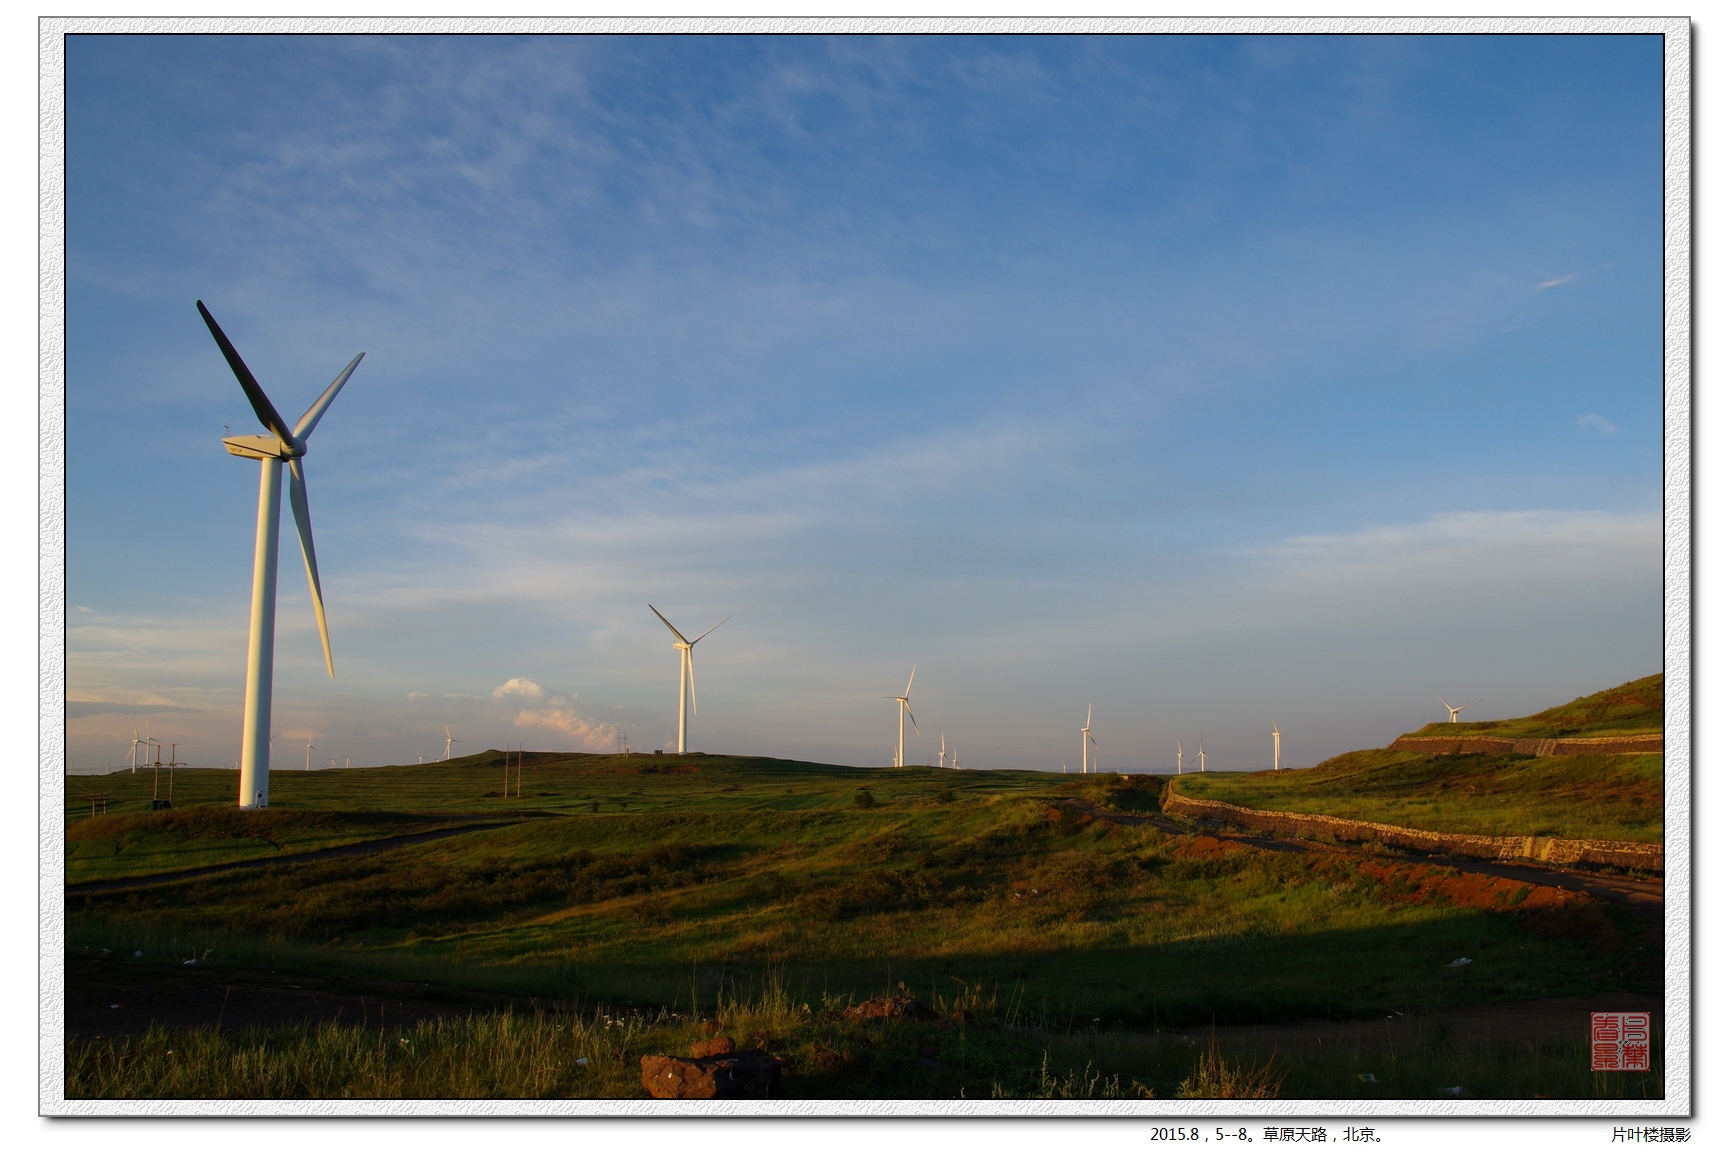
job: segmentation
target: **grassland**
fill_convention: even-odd
[[[627,1070],[642,1044],[675,1050],[698,1020],[757,1012],[791,1059],[792,1094],[1171,1094],[1220,1074],[1250,1075],[1250,1065],[1203,1067],[1173,1028],[1431,1013],[1473,1004],[1657,990],[1662,949],[1650,923],[1545,889],[1351,852],[1296,854],[1254,850],[1200,836],[1053,816],[1050,800],[1078,796],[1117,810],[1156,812],[1163,778],[869,769],[717,756],[533,756],[506,797],[498,752],[446,764],[274,775],[269,812],[232,809],[233,772],[181,772],[174,811],[149,812],[148,779],[120,774],[68,786],[68,879],[152,875],[273,852],[270,866],[173,879],[123,891],[67,891],[68,983],[75,990],[99,973],[117,988],[190,961],[231,983],[265,971],[507,997],[493,1014],[422,1020],[385,1032],[393,1044],[312,1023],[165,1038],[130,1025],[131,1007],[68,1039],[68,1091],[179,1090],[189,1094],[637,1094]],[[887,1040],[838,1028],[833,1007],[903,987],[931,1003],[969,1002],[995,1029],[960,1034]],[[607,1032],[613,1061],[578,1076],[564,1060],[500,1084],[488,1046],[508,1031],[534,1050],[565,1051],[596,1040],[596,1011],[641,1029],[637,1039]],[[1403,1052],[1417,1078],[1447,1076],[1445,1060],[1512,1059],[1543,1080],[1531,1093],[1623,1090],[1540,1070],[1564,1055],[1451,1052],[1432,1045]],[[1337,1092],[1353,1056],[1321,1052],[1289,1064],[1286,1093]],[[294,859],[298,852],[440,826],[471,830],[362,856]],[[209,1056],[197,1082],[132,1074],[170,1049]],[[908,1044],[930,1054],[944,1074],[906,1070]],[[109,815],[92,818],[78,787],[109,792]],[[563,1004],[559,1022],[523,1019],[523,1004]]]
[[[1487,736],[1522,739],[1533,738],[1581,738],[1660,733],[1663,728],[1663,674],[1638,679],[1525,717],[1487,722],[1435,722],[1409,735],[1454,737]]]
[[[1567,755],[1538,757],[1516,754],[1439,755],[1391,748],[1354,751],[1307,769],[1281,772],[1191,774],[1176,783],[1181,794],[1261,809],[1325,815],[1452,833],[1662,842],[1663,763],[1661,755]],[[1485,723],[1431,724],[1414,735],[1489,735],[1512,738],[1550,738],[1630,734],[1662,730],[1663,676],[1656,674],[1522,718]]]
[[[1301,770],[1186,775],[1175,784],[1181,794],[1261,809],[1330,815],[1434,831],[1473,834],[1619,840],[1646,843],[1662,843],[1663,775],[1661,755],[1569,756],[1468,755],[1451,756],[1385,749],[1352,752]]]
[[[154,1028],[135,1038],[75,1040],[67,1045],[68,1098],[625,1098],[641,1095],[639,1060],[643,1055],[685,1051],[695,1041],[720,1033],[783,1059],[786,1097],[817,1099],[930,1098],[1012,1099],[1327,1098],[1360,1099],[1487,1098],[1660,1098],[1662,1058],[1646,1074],[1592,1075],[1584,1039],[1466,1048],[1440,1028],[1410,1042],[1365,1045],[1356,1049],[1234,1055],[1185,1037],[1090,1026],[1055,1031],[982,995],[977,987],[959,987],[933,1001],[946,1018],[935,1024],[894,1021],[869,1026],[849,1025],[831,1003],[802,1004],[775,988],[753,1002],[729,1001],[703,1017],[604,1011],[468,1015],[404,1028],[310,1025],[225,1033],[212,1028],[176,1033]]]

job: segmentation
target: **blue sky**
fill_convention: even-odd
[[[1661,74],[1657,37],[589,38],[71,37],[67,52],[68,747],[77,771],[124,764],[134,721],[203,765],[237,757],[257,468],[222,452],[221,435],[260,430],[192,306],[202,297],[291,420],[358,350],[368,356],[313,438],[307,469],[338,678],[326,679],[291,529],[282,542],[275,708],[276,766],[299,765],[309,725],[324,761],[403,762],[456,747],[611,748],[615,724],[642,750],[673,738],[677,662],[648,601],[694,630],[733,617],[697,650],[696,748],[883,765],[892,753],[895,694],[916,661],[914,760],[934,760],[940,731],[972,767],[1072,767],[1087,704],[1108,767],[1163,768],[1205,734],[1211,767],[1267,767],[1277,718],[1288,763],[1307,764],[1445,716],[1436,695],[1484,700],[1467,719],[1520,714],[1659,669],[1661,656]]]

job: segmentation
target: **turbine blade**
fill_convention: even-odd
[[[693,646],[703,638],[710,634],[731,618],[727,617],[694,640],[690,641]]]
[[[1479,703],[1484,702],[1481,698],[1479,701],[1475,701],[1471,704],[1463,705],[1459,710],[1464,710]]]
[[[651,609],[669,630],[682,642],[688,643],[680,632],[650,603]]]
[[[1085,726],[1090,727],[1091,721],[1091,702],[1088,707],[1087,718]]]
[[[909,720],[915,728],[916,733],[920,732],[916,721],[910,708],[910,704],[903,700],[903,706],[905,709]]]
[[[315,616],[330,677],[334,679],[334,669],[328,634],[326,615],[316,561],[302,460],[295,458],[288,461],[290,476],[290,500],[307,572]]]
[[[682,653],[684,660],[690,692],[691,708],[694,715],[697,711],[697,702],[694,671],[694,663],[690,648],[685,648]]]
[[[197,301],[197,307],[248,398],[262,424],[290,446],[296,442],[288,427],[222,330],[201,301]]]
[[[914,664],[910,675],[907,687],[903,695],[910,696],[911,687],[915,674],[916,676],[917,665]]]
[[[325,391],[303,415],[293,430],[296,438],[303,440],[311,434],[324,413],[360,362],[365,353],[360,353],[354,358]]]
[[[1438,696],[1438,697],[1450,711],[1457,710],[1452,707],[1453,706],[1448,704],[1445,698]]]

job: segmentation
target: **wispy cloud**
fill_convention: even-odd
[[[1580,278],[1581,273],[1575,272],[1539,283],[1535,290],[1541,291],[1568,284]]]
[[[1614,433],[1618,430],[1617,426],[1604,417],[1596,413],[1588,413],[1578,417],[1578,425],[1583,429],[1597,431],[1606,435]]]

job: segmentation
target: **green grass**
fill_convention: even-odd
[[[410,1028],[308,1025],[223,1034],[208,1028],[179,1034],[154,1029],[137,1038],[72,1039],[66,1045],[67,1098],[644,1098],[639,1061],[646,1054],[685,1054],[698,1039],[728,1034],[743,1050],[760,1044],[783,1061],[784,1098],[1120,1099],[1125,1098],[1652,1098],[1662,1094],[1662,1052],[1648,1074],[1591,1075],[1585,1040],[1547,1045],[1505,1044],[1456,1050],[1443,1031],[1388,1046],[1229,1055],[1178,1037],[1089,1026],[1059,1030],[965,984],[933,1000],[944,1016],[966,1011],[956,1022],[850,1024],[838,1013],[839,998],[804,1003],[777,986],[753,1002],[723,1000],[707,1014],[551,1010],[530,1014],[489,1013],[424,1022]]]
[[[1590,737],[1661,733],[1663,729],[1663,677],[1662,673],[1629,682],[1525,717],[1485,722],[1432,723],[1410,735],[1422,736],[1532,738]]]
[[[1502,836],[1540,836],[1661,843],[1663,838],[1663,768],[1661,755],[1531,757],[1508,755],[1439,756],[1416,752],[1376,749],[1349,753],[1308,769],[1277,772],[1188,774],[1173,784],[1182,795],[1260,809],[1328,815],[1433,831]]]
[[[535,812],[541,817],[368,855],[275,864],[106,893],[67,893],[68,954],[99,950],[171,967],[195,955],[202,965],[403,981],[566,1003],[631,1004],[669,1026],[717,1003],[835,1003],[905,986],[928,1002],[952,998],[961,985],[1002,1002],[1001,1053],[956,1078],[849,1078],[847,1092],[1170,1093],[1195,1072],[1192,1051],[1175,1063],[1154,1031],[1194,1025],[1360,1018],[1493,1002],[1657,988],[1662,955],[1640,922],[1620,920],[1591,938],[1546,929],[1511,900],[1493,907],[1456,905],[1368,871],[1370,856],[1242,852],[1211,858],[1192,836],[1047,817],[1048,801],[1069,794],[1123,810],[1155,810],[1162,780],[1027,773],[860,769],[725,757],[544,757],[525,768],[522,799],[503,797],[495,761],[276,776],[270,812],[236,812],[226,791],[233,773],[187,773],[184,795],[210,794],[208,804],[74,821],[70,845],[136,842],[151,868],[207,861],[213,844],[267,840],[280,846],[397,834],[406,826]],[[628,1087],[578,1076],[556,1059],[545,1076],[503,1080],[487,1069],[503,1020],[465,1031],[449,1020],[381,1050],[364,1034],[291,1027],[253,1036],[91,1041],[69,1049],[69,1087],[98,1094],[146,1082],[184,1093],[608,1094]],[[193,1080],[159,1076],[168,1049],[204,1052]],[[836,1052],[842,1038],[818,1018],[787,1041]],[[576,1051],[568,1017],[563,1041],[523,1031],[524,1051]],[[1305,1071],[1296,1061],[1291,1083],[1315,1090],[1334,1070]],[[420,1069],[402,1062],[408,1050],[444,1052]],[[812,1091],[840,1089],[802,1070]]]

